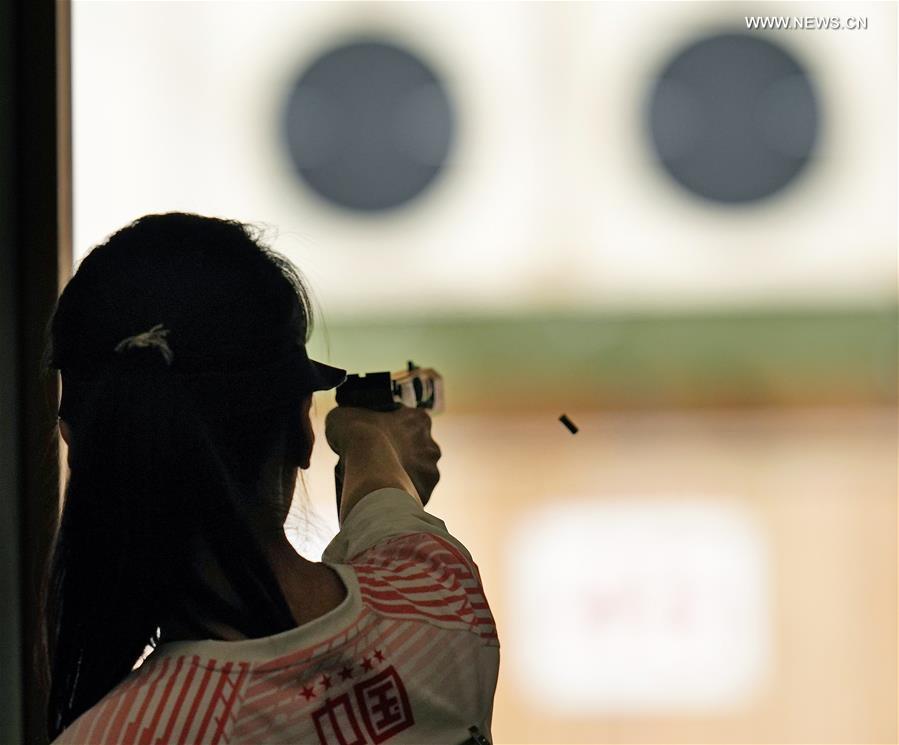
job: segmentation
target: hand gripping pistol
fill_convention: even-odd
[[[336,390],[336,401],[339,406],[353,406],[379,411],[395,410],[401,406],[430,409],[432,414],[440,413],[444,409],[443,379],[435,370],[428,368],[421,368],[409,361],[405,370],[398,372],[372,372],[359,375],[351,373]],[[340,499],[342,492],[342,475],[339,468],[335,468],[338,516],[340,508]]]

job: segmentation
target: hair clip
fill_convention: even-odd
[[[173,359],[173,353],[165,338],[170,330],[164,328],[162,324],[157,324],[148,331],[123,339],[116,345],[115,351],[120,353],[130,348],[145,347],[157,347],[162,354],[167,364],[170,365]]]

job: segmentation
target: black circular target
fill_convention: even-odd
[[[746,203],[772,195],[795,178],[811,158],[819,130],[819,108],[811,79],[797,60],[782,48],[760,37],[734,33],[701,38],[676,55],[663,70],[650,93],[649,126],[656,154],[668,173],[686,189],[709,200],[726,203]]]
[[[450,100],[444,85],[421,58],[393,44],[374,40],[357,40],[326,51],[304,69],[289,93],[284,120],[286,140],[293,165],[304,182],[322,197],[345,208],[367,212],[387,210],[403,205],[422,193],[443,169],[454,138],[455,122]]]

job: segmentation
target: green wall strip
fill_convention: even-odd
[[[317,328],[310,346],[311,353],[356,372],[403,368],[406,359],[438,369],[445,377],[448,395],[454,409],[551,407],[568,403],[589,407],[616,407],[884,403],[896,400],[896,307],[873,309],[702,314],[561,316],[384,318],[373,320],[333,320]]]

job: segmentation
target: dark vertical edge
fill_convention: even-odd
[[[23,740],[21,627],[19,593],[21,567],[19,557],[19,517],[20,463],[17,433],[20,419],[18,395],[19,383],[17,354],[0,353],[0,743],[17,743]],[[13,52],[14,0],[0,0],[0,350],[16,350],[18,341],[16,308],[17,278],[14,232],[16,205],[15,170],[15,57]]]
[[[16,98],[14,102],[16,155],[15,186],[17,194],[14,243],[17,256],[17,315],[20,419],[18,428],[20,481],[19,500],[21,599],[23,718],[25,743],[46,743],[45,713],[46,687],[40,668],[42,580],[59,510],[59,467],[55,425],[58,384],[55,378],[44,379],[41,364],[46,328],[59,291],[60,249],[59,126],[57,4],[52,0],[34,0],[17,4],[14,45]]]

